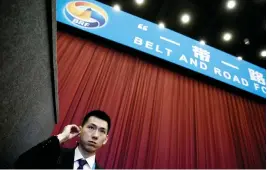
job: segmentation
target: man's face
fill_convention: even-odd
[[[91,116],[81,129],[80,137],[80,141],[81,147],[88,152],[94,152],[105,144],[106,144],[107,140],[108,140],[107,136],[108,128],[108,123],[105,121],[96,117],[92,116]]]

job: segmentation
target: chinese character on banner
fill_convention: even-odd
[[[198,58],[202,61],[209,62],[210,60],[210,52],[208,52],[208,51],[196,46],[192,46],[194,54],[194,57]]]
[[[265,85],[265,83],[266,85],[265,80],[262,73],[256,71],[252,69],[248,68],[249,73],[250,77],[251,80],[254,81],[258,82],[260,84]]]

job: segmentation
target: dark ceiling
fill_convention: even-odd
[[[197,40],[204,39],[207,44],[235,56],[241,56],[247,61],[264,68],[266,67],[266,63],[265,58],[260,56],[260,52],[266,49],[266,0],[236,0],[237,4],[235,9],[227,10],[226,7],[227,0],[144,0],[143,5],[137,5],[135,0],[97,0],[103,3],[112,6],[115,4],[119,4],[121,6],[121,10],[150,21],[156,23],[163,21],[167,28],[175,31]],[[181,14],[185,12],[189,13],[191,17],[190,23],[186,25],[181,24],[180,19]],[[232,40],[228,42],[224,42],[222,39],[222,33],[229,30],[233,36]],[[250,44],[246,45],[244,42],[245,38],[249,39]]]

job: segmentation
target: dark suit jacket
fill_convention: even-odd
[[[53,136],[48,139],[40,143],[29,150],[22,154],[14,164],[14,168],[21,169],[73,169],[74,161],[74,152],[75,148],[71,149],[63,148],[60,147],[59,139],[55,136]],[[101,169],[97,163],[96,164],[95,168],[97,169]]]

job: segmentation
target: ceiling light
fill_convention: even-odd
[[[230,33],[224,33],[223,37],[224,41],[230,41],[232,38],[232,34]]]
[[[236,1],[234,0],[229,0],[227,3],[227,8],[230,9],[231,9],[235,8],[236,4]]]
[[[200,40],[200,44],[205,45],[206,43],[204,40]]]
[[[261,55],[262,57],[266,57],[266,50],[262,50],[264,51],[261,51]]]
[[[240,62],[243,58],[241,56],[238,56],[237,58]]]
[[[244,39],[244,41],[245,45],[249,45],[250,43],[249,39],[248,38]]]
[[[185,24],[189,23],[190,19],[190,15],[187,14],[183,14],[181,17],[182,24],[183,23]]]
[[[144,0],[135,0],[138,5],[140,5],[144,3]]]
[[[165,28],[165,24],[163,22],[159,22],[158,26],[160,26],[158,27],[162,29]]]
[[[116,11],[120,11],[121,10],[119,5],[117,4],[116,3],[113,7],[114,10]]]

